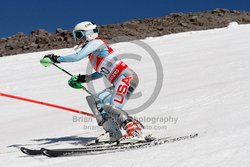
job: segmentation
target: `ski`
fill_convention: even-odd
[[[192,138],[198,137],[198,133],[194,133],[196,134],[185,135],[187,136],[173,137],[168,137],[150,140],[147,140],[143,142],[131,143],[124,143],[100,145],[95,147],[96,146],[88,146],[76,148],[57,149],[53,149],[41,148],[40,152],[41,151],[43,155],[50,157],[70,156],[81,155],[88,155],[103,154],[108,153],[125,151],[132,150],[140,148],[146,148],[155,146],[167,143],[173,143],[171,142],[181,141],[189,139],[194,139]]]
[[[196,137],[198,137],[198,133],[194,133],[189,135],[177,137],[166,137],[157,139],[150,136],[146,136],[146,141],[133,143],[115,143],[117,142],[111,143],[94,143],[92,142],[77,148],[72,148],[52,149],[43,148],[39,149],[30,149],[25,147],[21,147],[20,150],[25,154],[32,156],[40,155],[44,155],[50,157],[70,156],[79,155],[89,155],[102,154],[115,152],[126,151],[141,148],[145,148],[159,145],[163,144],[168,143],[190,139],[192,139]]]
[[[41,149],[30,149],[25,147],[21,147],[20,149],[24,154],[31,155],[42,155]]]
[[[33,149],[25,147],[21,147],[20,149],[22,153],[23,152],[25,154],[33,156],[38,155],[42,155],[42,148],[37,149]],[[102,142],[96,143],[92,141],[92,142],[89,143],[82,146],[81,149],[88,148],[88,149],[90,148],[94,148],[92,149],[96,148],[101,147],[105,145],[108,145],[109,143]],[[53,149],[56,150],[62,150],[60,149]]]
[[[81,145],[83,146],[79,148],[82,149],[88,149],[93,148],[91,149],[99,148],[101,147],[110,145],[110,143],[108,142],[101,142],[95,143],[95,139],[94,141],[92,141],[84,145]],[[37,149],[33,149],[25,147],[21,147],[20,149],[22,153],[23,152],[25,154],[33,156],[38,155],[42,155],[42,148]],[[53,149],[55,150],[59,150],[59,151],[62,149]],[[73,148],[69,148],[70,150]]]

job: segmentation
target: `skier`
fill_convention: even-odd
[[[84,88],[80,83],[86,83],[105,76],[112,85],[112,86],[100,92],[93,96],[87,96],[86,99],[91,110],[96,117],[98,125],[103,127],[105,133],[99,136],[97,140],[100,141],[119,141],[124,140],[141,141],[145,140],[142,134],[142,125],[130,116],[122,109],[137,86],[139,81],[136,73],[123,62],[117,58],[112,48],[102,39],[98,37],[98,32],[97,25],[89,21],[85,21],[78,24],[74,27],[73,34],[74,39],[80,49],[81,50],[76,53],[64,56],[58,56],[53,54],[45,55],[41,62],[45,62],[49,59],[51,63],[74,62],[79,61],[87,57],[88,57],[92,67],[97,71],[89,75],[81,75],[81,74],[71,77],[68,83],[71,87],[78,89]],[[127,134],[122,135],[121,129],[125,130]]]

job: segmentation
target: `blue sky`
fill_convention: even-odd
[[[123,22],[130,19],[137,18],[157,17],[166,15],[173,12],[196,12],[208,10],[216,8],[224,8],[240,10],[250,11],[250,0],[174,0],[126,0],[122,1],[116,0],[88,0],[90,1],[82,0],[10,0],[2,0],[0,3],[0,37],[5,37],[13,35],[17,32],[23,32],[29,35],[31,31],[40,28],[45,29],[51,32],[55,32],[56,28],[72,29],[76,23],[86,20],[92,21],[98,24],[106,24]]]

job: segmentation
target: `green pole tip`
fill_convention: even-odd
[[[40,62],[44,67],[48,67],[53,63],[50,58],[46,58],[48,57],[41,59]]]

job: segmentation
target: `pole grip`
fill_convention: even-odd
[[[71,76],[74,76],[72,74],[59,66],[54,63],[53,64],[54,66],[66,73]],[[100,99],[100,98],[96,96],[88,90],[83,86],[83,88],[82,89],[88,93],[88,94],[97,98]]]

